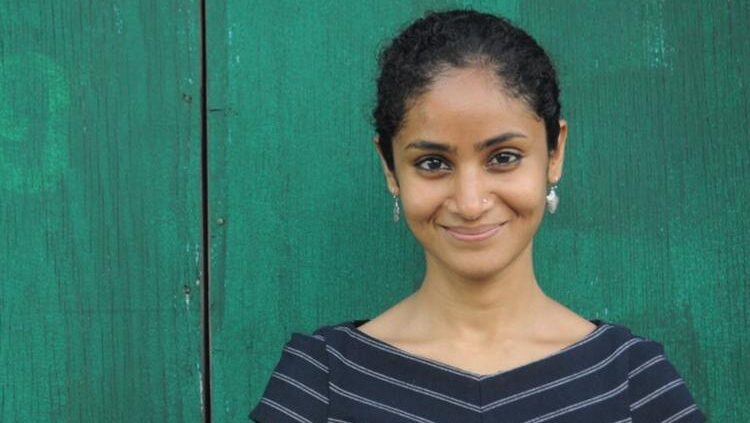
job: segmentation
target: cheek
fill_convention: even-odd
[[[527,181],[525,182],[514,185],[508,188],[511,192],[510,196],[520,205],[527,209],[536,208],[543,204],[546,196],[546,185],[532,181]]]
[[[426,183],[418,184],[404,184],[401,188],[401,200],[403,207],[404,214],[411,220],[424,220],[429,218],[441,207],[445,194],[439,185]]]
[[[546,192],[546,184],[544,179],[534,175],[518,175],[510,180],[498,181],[495,192],[500,199],[505,205],[514,210],[516,214],[521,215],[535,214],[544,208]]]

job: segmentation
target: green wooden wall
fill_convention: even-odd
[[[320,325],[373,316],[413,290],[422,277],[421,251],[404,226],[390,221],[390,202],[371,143],[376,50],[402,25],[429,9],[469,6],[506,15],[537,37],[558,64],[563,87],[563,110],[571,128],[560,211],[545,221],[537,242],[536,261],[541,284],[548,293],[585,316],[621,323],[662,342],[701,406],[717,422],[750,422],[750,342],[749,237],[750,169],[750,1],[616,0],[397,1],[187,0],[84,1],[0,0],[0,389],[0,421],[243,422],[258,399],[285,342],[293,331],[309,332]],[[201,71],[207,75],[206,121],[201,120]],[[204,347],[210,351],[210,381],[201,360]],[[208,226],[210,250],[202,249],[203,218]],[[202,323],[210,324],[210,346],[203,341]],[[201,190],[201,171],[207,171],[208,197]],[[201,38],[206,40],[205,68],[201,60]],[[207,169],[202,169],[201,149],[207,148]],[[201,5],[205,6],[205,32],[201,26]],[[210,302],[201,300],[208,282]],[[208,389],[211,404],[202,403]]]
[[[0,0],[0,422],[201,422],[201,356],[200,283],[201,229],[199,73],[197,2],[190,0],[130,1],[124,4],[107,1]]]

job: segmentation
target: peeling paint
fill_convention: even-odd
[[[185,285],[183,289],[184,296],[184,300],[186,305],[186,311],[189,311],[190,305],[191,290],[189,286]]]
[[[205,415],[205,409],[203,389],[204,384],[203,379],[203,374],[201,370],[200,363],[201,362],[197,362],[196,365],[197,374],[199,375],[199,379],[200,405],[201,413]]]
[[[116,32],[119,34],[123,33],[124,22],[121,15],[120,8],[115,4],[113,4],[114,20]]]
[[[662,2],[658,2],[656,6],[657,10],[653,25],[647,28],[648,58],[648,63],[649,67],[654,68],[670,67],[667,60],[665,41],[665,34],[663,8]]]

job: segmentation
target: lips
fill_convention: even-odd
[[[444,228],[449,235],[454,238],[461,241],[472,242],[482,241],[491,237],[498,233],[505,223],[500,224],[491,224],[472,227],[454,226],[444,226]]]

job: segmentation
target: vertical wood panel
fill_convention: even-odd
[[[750,95],[750,3],[728,0],[687,2],[677,0],[628,2],[600,1],[572,11],[568,3],[539,1],[525,2],[520,12],[529,27],[554,54],[562,73],[565,113],[571,123],[568,163],[561,187],[561,213],[548,220],[537,245],[538,262],[547,291],[591,316],[627,323],[635,332],[660,340],[711,421],[750,421],[750,408],[738,406],[750,400],[750,371],[746,363],[750,348],[747,338],[750,328],[749,301],[750,211],[748,126]]]
[[[470,2],[472,6],[507,15],[538,36],[559,64],[564,90],[564,112],[572,127],[561,212],[546,221],[539,237],[536,257],[541,283],[549,293],[586,316],[627,324],[638,333],[661,341],[712,421],[750,421],[750,409],[736,406],[750,400],[750,373],[746,367],[748,322],[749,189],[748,77],[750,5],[746,2],[720,0],[688,3],[674,0],[626,2],[606,1],[589,3],[540,1]],[[288,333],[342,320],[371,317],[410,291],[420,279],[421,259],[418,248],[403,227],[389,223],[390,204],[370,141],[369,111],[373,101],[374,54],[381,41],[407,20],[430,8],[470,5],[466,2],[254,2],[232,2],[213,11],[211,104],[218,110],[211,121],[213,202],[216,213],[228,223],[216,229],[212,264],[217,271],[213,292],[216,420],[239,421],[257,400]]]
[[[0,20],[0,292],[0,420],[10,422],[78,421],[83,422],[127,421],[202,422],[200,399],[200,279],[200,165],[198,28],[197,1],[189,0],[119,2],[111,1],[80,1],[60,2],[3,0]]]

